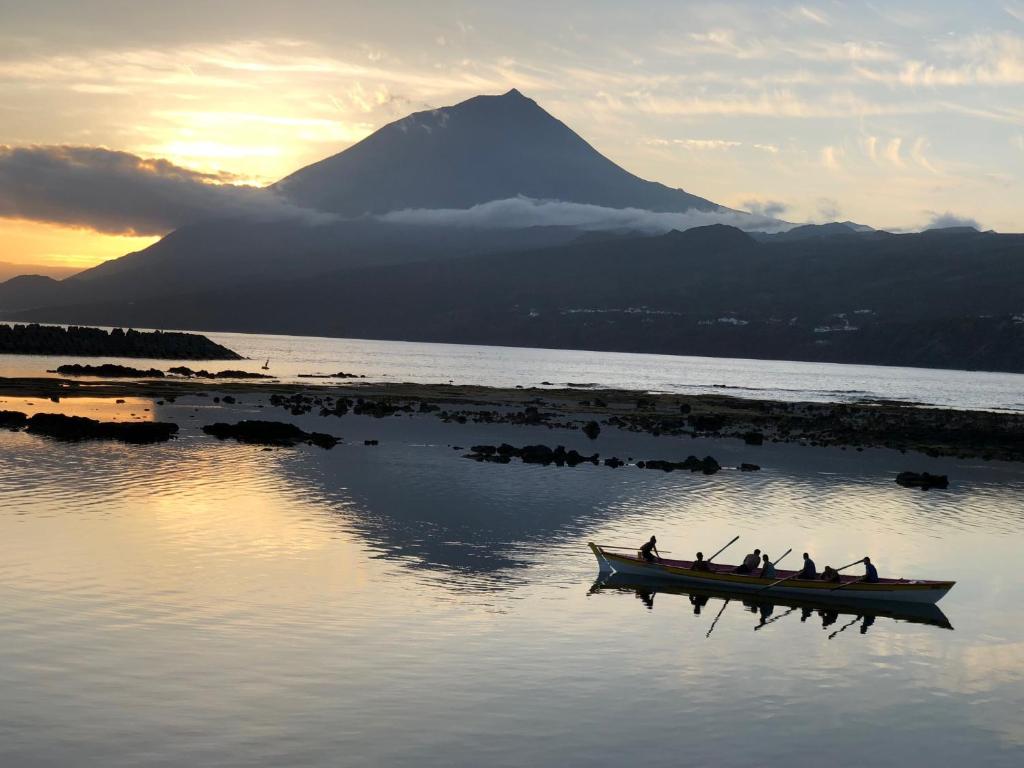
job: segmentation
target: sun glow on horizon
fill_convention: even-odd
[[[106,261],[146,248],[159,240],[160,236],[138,236],[105,234],[86,229],[26,220],[0,218],[0,261],[42,267],[65,267],[85,269]]]

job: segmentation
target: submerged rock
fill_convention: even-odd
[[[898,474],[896,478],[896,483],[904,487],[915,487],[924,490],[935,488],[947,488],[949,484],[948,475],[934,475],[927,472],[919,473],[909,471],[905,471]]]
[[[202,431],[219,439],[234,439],[241,443],[283,446],[293,446],[301,443],[310,444],[327,449],[333,448],[341,439],[322,433],[307,433],[298,427],[289,423],[257,420],[245,420],[234,424],[219,422],[201,427]]]
[[[168,441],[178,432],[178,425],[173,423],[157,422],[102,422],[84,417],[39,413],[27,419],[26,431],[30,433],[54,438],[59,440],[76,441],[93,439],[112,440],[135,444],[144,444]]]
[[[67,364],[59,366],[54,370],[49,372],[72,376],[88,376],[108,378],[164,378],[164,374],[161,370],[153,368],[149,369],[141,369],[115,364],[106,363],[98,365]]]

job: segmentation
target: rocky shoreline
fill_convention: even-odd
[[[846,450],[885,448],[935,457],[980,458],[986,460],[1024,461],[1024,414],[926,408],[886,402],[851,404],[790,403],[712,395],[683,396],[619,390],[531,389],[441,385],[364,383],[292,385],[275,382],[201,381],[173,378],[142,382],[33,378],[0,378],[0,395],[47,398],[135,396],[169,400],[188,395],[209,395],[213,386],[217,395],[261,397],[268,407],[295,415],[317,414],[325,418],[344,418],[348,413],[379,418],[415,416],[439,419],[448,424],[521,425],[575,433],[586,441],[607,430],[684,438],[729,438],[751,446],[775,443],[836,447]]]
[[[17,325],[0,324],[0,354],[91,356],[105,356],[123,358],[210,360],[236,360],[243,359],[240,355],[200,334],[156,331],[143,332],[118,328],[108,331],[99,328],[72,326],[67,327],[35,324]]]

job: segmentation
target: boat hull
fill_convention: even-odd
[[[590,547],[598,561],[601,572],[653,578],[683,584],[744,593],[760,593],[765,596],[784,596],[801,597],[820,601],[835,598],[844,601],[859,600],[935,604],[951,589],[955,582],[924,581],[904,581],[867,584],[863,583],[838,589],[836,583],[795,579],[777,584],[770,580],[751,575],[742,575],[727,571],[722,572],[696,571],[684,566],[664,561],[649,562],[633,556],[610,552],[591,542]]]

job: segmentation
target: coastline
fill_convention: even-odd
[[[164,379],[155,381],[89,380],[35,377],[31,378],[0,378],[0,397],[53,400],[142,398],[161,404],[195,396],[211,406],[225,394],[251,404],[255,397],[260,419],[294,422],[297,416],[327,432],[344,430],[350,407],[377,421],[397,416],[433,419],[456,425],[474,423],[496,432],[497,425],[511,424],[551,433],[543,442],[559,444],[571,439],[581,451],[593,443],[582,431],[593,422],[601,433],[619,432],[691,440],[729,440],[754,448],[772,443],[859,450],[883,448],[930,457],[976,458],[1014,462],[1024,461],[1024,414],[922,407],[890,402],[835,404],[747,399],[726,395],[683,395],[591,388],[504,388],[464,385],[351,382],[343,384],[213,381]],[[689,441],[672,448],[675,454],[690,448]],[[16,403],[9,402],[0,409],[17,410]],[[646,458],[682,460],[685,456]]]

